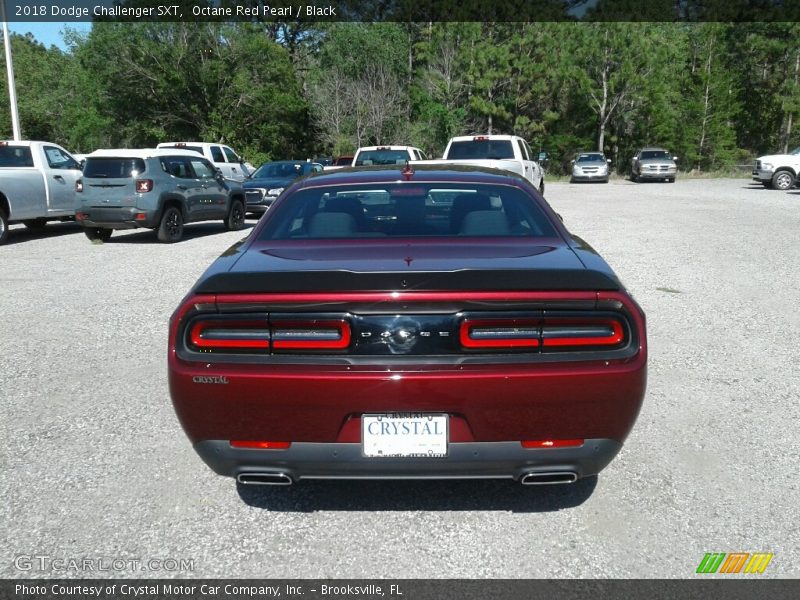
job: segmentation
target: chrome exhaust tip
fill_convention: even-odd
[[[287,486],[293,484],[293,480],[288,474],[281,472],[267,473],[269,472],[246,472],[237,475],[237,482],[248,485],[282,485]]]
[[[520,478],[521,485],[541,485],[564,484],[574,483],[579,478],[575,472],[528,472]]]

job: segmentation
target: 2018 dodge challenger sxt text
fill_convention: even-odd
[[[618,453],[639,412],[646,386],[645,316],[603,259],[581,240],[572,236],[530,182],[514,174],[470,166],[352,168],[310,176],[287,189],[247,238],[224,253],[199,280],[171,318],[169,341],[169,384],[176,412],[196,451],[213,470],[247,484],[287,484],[307,478],[512,478],[526,484],[571,482],[600,472]]]

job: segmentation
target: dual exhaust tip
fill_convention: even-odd
[[[522,485],[542,485],[565,484],[574,483],[579,478],[575,472],[567,471],[550,472],[546,471],[542,472],[529,472],[522,475],[519,480]],[[287,486],[292,485],[294,481],[291,476],[284,472],[248,472],[237,475],[237,481],[242,484],[249,485],[280,485]]]

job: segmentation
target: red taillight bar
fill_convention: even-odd
[[[459,334],[461,345],[467,348],[539,347],[540,319],[468,319],[461,322]]]
[[[584,439],[557,439],[555,440],[526,440],[520,442],[523,448],[535,449],[536,448],[550,448],[573,447],[578,447],[584,445]]]
[[[190,342],[196,347],[202,349],[268,349],[270,341],[270,331],[266,321],[229,320],[216,320],[210,321],[202,320],[193,324],[190,333]]]
[[[284,450],[290,448],[292,442],[276,441],[252,441],[232,440],[230,443],[231,447],[237,448],[256,449]]]
[[[624,338],[624,333],[621,321],[611,318],[594,319],[546,318],[542,329],[543,347],[581,346],[612,346],[620,344]]]
[[[272,330],[272,347],[277,350],[284,349],[303,349],[307,350],[320,349],[343,349],[349,346],[351,338],[351,331],[348,321],[343,320],[297,321],[276,321],[271,324]]]

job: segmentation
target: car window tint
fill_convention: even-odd
[[[214,177],[214,171],[212,165],[206,161],[201,159],[191,159],[191,166],[193,170],[196,177],[202,179],[209,179]]]
[[[499,185],[407,184],[352,185],[298,190],[275,207],[260,239],[267,240],[384,237],[557,237],[557,231],[536,200],[517,187]]]
[[[224,156],[222,150],[219,146],[211,146],[210,149],[212,157],[213,162],[225,162]]]
[[[143,159],[139,158],[113,157],[87,157],[83,172],[84,178],[129,178],[138,176],[145,171],[145,163]]]
[[[16,146],[4,145],[0,147],[0,167],[34,167],[30,146]]]
[[[510,140],[491,140],[478,139],[474,140],[456,141],[451,144],[448,156],[449,159],[493,159],[497,160],[514,158],[514,153],[512,144]]]
[[[223,146],[222,149],[226,158],[227,162],[232,163],[239,163],[240,161],[239,157],[228,147]]]
[[[170,157],[162,160],[162,168],[175,177],[187,179],[188,178],[194,178],[194,172],[188,160],[182,157]]]
[[[410,158],[407,150],[399,150],[380,149],[376,150],[361,151],[356,158],[355,166],[384,165],[388,165],[405,164]]]

